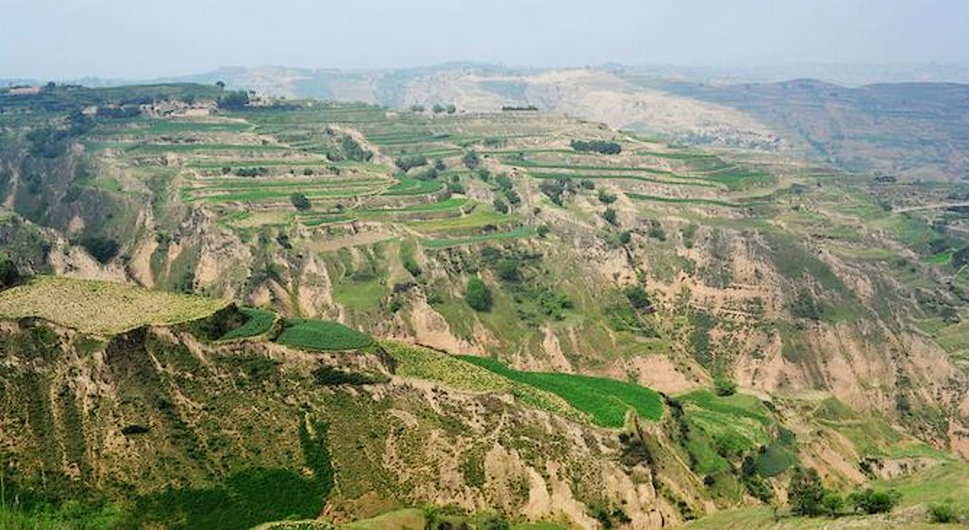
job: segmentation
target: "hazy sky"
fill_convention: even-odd
[[[227,65],[255,66],[264,65],[353,68],[416,66],[463,60],[497,63],[513,66],[583,66],[608,62],[705,66],[756,66],[801,63],[969,63],[969,0],[601,0],[580,2],[565,0],[0,0],[0,78],[64,79],[86,76],[144,78],[199,73]]]

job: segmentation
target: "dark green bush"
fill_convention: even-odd
[[[477,311],[489,311],[493,303],[492,294],[489,288],[479,278],[473,277],[468,282],[466,289],[465,297],[468,304]]]

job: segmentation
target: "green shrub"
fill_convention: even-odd
[[[518,267],[518,263],[515,259],[505,258],[497,262],[495,269],[500,279],[509,282],[516,282],[520,280],[521,276]]]
[[[0,290],[18,285],[23,282],[23,278],[15,264],[0,253]]]
[[[822,498],[821,504],[831,517],[835,517],[845,505],[845,500],[840,494],[834,491],[827,491]]]
[[[879,491],[869,488],[852,492],[848,497],[848,503],[852,505],[855,511],[861,511],[868,514],[886,513],[889,512],[897,505],[901,498],[901,494],[895,490]]]
[[[929,505],[929,509],[930,521],[933,523],[948,524],[946,523],[954,523],[958,521],[958,515],[952,503],[952,499],[947,499],[940,503],[933,503]]]
[[[473,170],[477,168],[480,162],[479,156],[473,150],[464,155],[462,159],[462,163],[470,170]]]
[[[618,225],[618,221],[617,214],[616,210],[608,206],[603,213],[602,216],[608,223],[614,226]]]
[[[304,211],[308,210],[312,208],[312,203],[305,194],[301,193],[293,193],[290,197],[290,201],[296,209],[300,211]]]
[[[715,393],[719,396],[730,396],[737,392],[737,382],[722,376],[718,376],[714,378],[714,387]]]
[[[489,311],[493,303],[492,294],[490,290],[479,278],[473,277],[468,282],[466,289],[465,297],[468,304],[477,311]]]
[[[788,497],[792,513],[796,515],[807,516],[817,516],[823,513],[822,501],[826,493],[816,470],[809,468],[805,469],[797,467],[790,480]]]
[[[313,371],[313,375],[317,383],[324,386],[337,386],[346,385],[355,386],[373,384],[379,381],[369,375],[349,372],[328,366],[322,366]]]

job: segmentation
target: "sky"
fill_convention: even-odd
[[[0,0],[0,78],[71,79],[86,77],[142,79],[203,73],[224,66],[279,66],[357,69],[420,66],[460,60],[529,67],[589,66],[612,62],[633,65],[656,64],[720,68],[810,64],[869,64],[928,63],[969,65],[969,0],[604,0],[580,2],[569,0]]]

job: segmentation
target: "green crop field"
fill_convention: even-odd
[[[254,308],[243,307],[239,309],[241,313],[245,315],[246,319],[243,325],[223,335],[219,340],[231,340],[235,339],[256,337],[264,335],[270,331],[277,318],[277,314],[273,311]]]
[[[422,239],[420,242],[422,246],[433,249],[446,248],[471,244],[489,241],[528,238],[535,236],[535,228],[524,226],[513,230],[501,232],[495,232],[473,236],[454,238],[432,239]]]
[[[352,350],[364,348],[372,344],[374,340],[370,336],[342,325],[336,322],[312,319],[287,319],[282,334],[276,339],[276,343],[308,350],[324,351],[339,350]]]
[[[556,373],[522,372],[516,371],[493,359],[468,356],[459,356],[462,360],[487,369],[514,381],[524,383],[559,396],[576,409],[589,415],[594,423],[603,427],[620,428],[625,424],[627,413],[632,409],[644,419],[657,422],[662,414],[663,408],[661,399],[655,391],[635,384],[611,379],[572,374]]]
[[[418,346],[384,340],[381,344],[398,362],[396,375],[438,381],[454,389],[476,392],[502,392],[511,394],[525,405],[578,420],[586,417],[559,396],[528,384],[514,380],[472,363],[466,362],[457,357]]]
[[[37,277],[30,284],[17,287],[0,292],[0,316],[8,318],[40,317],[88,333],[113,335],[146,325],[167,325],[186,322],[207,317],[228,305],[229,301],[143,289],[129,284],[100,281],[78,280],[60,277]]]

